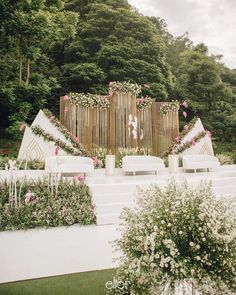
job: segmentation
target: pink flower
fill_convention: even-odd
[[[212,138],[212,136],[211,132],[207,130],[207,133],[210,139]]]
[[[85,181],[85,177],[81,175],[77,177],[77,181],[80,183],[83,183]]]
[[[25,129],[26,125],[25,123],[20,123],[19,130],[22,131]]]
[[[112,81],[109,82],[109,87],[113,85],[115,83]]]
[[[25,200],[24,201],[27,206],[31,200],[31,198],[35,195],[33,193],[29,192],[25,194]]]
[[[64,113],[67,113],[69,110],[69,108],[67,107],[64,108]]]
[[[182,107],[183,106],[186,108],[188,108],[188,104],[187,101],[185,101],[182,103]]]
[[[150,88],[149,84],[144,84],[145,89],[146,88]]]
[[[64,101],[69,100],[69,96],[67,95],[66,94],[63,98]]]
[[[58,155],[61,148],[57,145],[55,149],[55,155]]]
[[[192,139],[191,144],[194,146],[196,143],[195,139]]]
[[[180,142],[180,137],[178,136],[175,138],[175,142],[178,143]]]
[[[183,115],[186,119],[187,115],[187,114],[184,110]]]
[[[109,95],[110,97],[114,94],[113,93],[110,89],[109,91]]]
[[[189,126],[188,125],[184,125],[184,127],[183,127],[185,132],[188,132],[189,128]]]
[[[78,143],[80,142],[79,137],[74,137],[74,141]]]

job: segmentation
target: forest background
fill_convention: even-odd
[[[18,131],[21,122],[31,123],[40,108],[49,108],[54,114],[58,114],[59,106],[59,96],[64,95],[70,92],[86,92],[102,94],[107,94],[109,81],[123,81],[127,80],[150,87],[143,87],[143,93],[159,101],[168,101],[175,100],[188,102],[189,106],[187,119],[180,115],[181,125],[195,116],[199,116],[202,120],[206,129],[211,130],[215,149],[219,153],[223,152],[231,154],[236,159],[236,69],[230,69],[223,64],[221,55],[212,55],[205,44],[193,44],[187,32],[180,36],[174,36],[168,32],[168,24],[160,17],[148,17],[141,14],[125,0],[74,0],[70,1],[50,0],[22,0],[18,1],[6,0],[0,0],[0,139],[0,154],[13,154],[17,152],[22,134]]]

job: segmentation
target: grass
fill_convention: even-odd
[[[115,269],[108,269],[110,270],[105,270],[80,273],[47,278],[30,280],[18,282],[0,284],[0,294],[3,295],[105,295],[105,282],[113,280],[113,276],[115,273]]]

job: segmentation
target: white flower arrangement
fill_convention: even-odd
[[[165,115],[171,112],[174,113],[172,112],[177,112],[179,110],[180,106],[178,101],[176,100],[177,101],[172,100],[171,102],[166,103],[161,106],[160,111],[161,113]]]
[[[69,100],[72,104],[79,105],[80,105],[87,108],[93,108],[108,109],[109,107],[109,97],[107,96],[102,96],[97,94],[93,94],[87,93],[89,94],[81,93],[75,93],[71,92],[69,95]]]
[[[235,212],[230,214],[226,203],[215,198],[209,184],[203,183],[196,189],[190,188],[186,183],[178,186],[173,180],[163,191],[155,185],[147,190],[138,192],[138,206],[134,209],[126,209],[123,213],[123,223],[121,239],[116,242],[116,246],[123,254],[120,260],[120,266],[117,271],[116,280],[129,283],[125,291],[118,288],[112,288],[112,295],[119,294],[135,294],[144,295],[167,294],[175,294],[175,291],[191,286],[200,294],[223,295],[233,295],[236,288],[236,278],[235,274],[236,266],[236,235]]]
[[[136,102],[137,108],[138,110],[142,110],[147,108],[151,108],[153,101],[153,99],[147,96],[148,97],[145,97],[137,98]]]
[[[110,93],[123,93],[121,94],[131,93],[135,95],[139,95],[137,94],[141,93],[141,86],[136,83],[131,83],[130,81],[118,82],[120,81],[109,82],[109,87]]]

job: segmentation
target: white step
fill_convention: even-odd
[[[124,208],[133,208],[135,204],[134,202],[129,202],[131,203],[124,202],[126,203],[115,203],[99,204],[95,204],[95,213],[96,215],[103,214],[107,214],[112,213],[116,214],[121,213]]]
[[[92,196],[93,202],[96,204],[100,204],[115,203],[130,202],[134,202],[136,198],[135,193],[131,192],[127,193],[123,193],[115,192],[116,193],[102,194],[98,194],[94,193]]]
[[[120,215],[121,214],[113,213],[111,214],[101,214],[97,215],[97,225],[102,225],[115,224],[119,224],[121,222]]]
[[[143,189],[150,187],[151,182],[149,183],[129,183],[111,184],[91,184],[89,185],[90,191],[93,194],[111,194],[119,192],[120,194],[125,193],[132,193],[136,191],[138,187],[142,188]]]
[[[236,194],[236,185],[227,185],[223,186],[224,185],[220,186],[219,187],[213,186],[213,192],[216,194]]]

